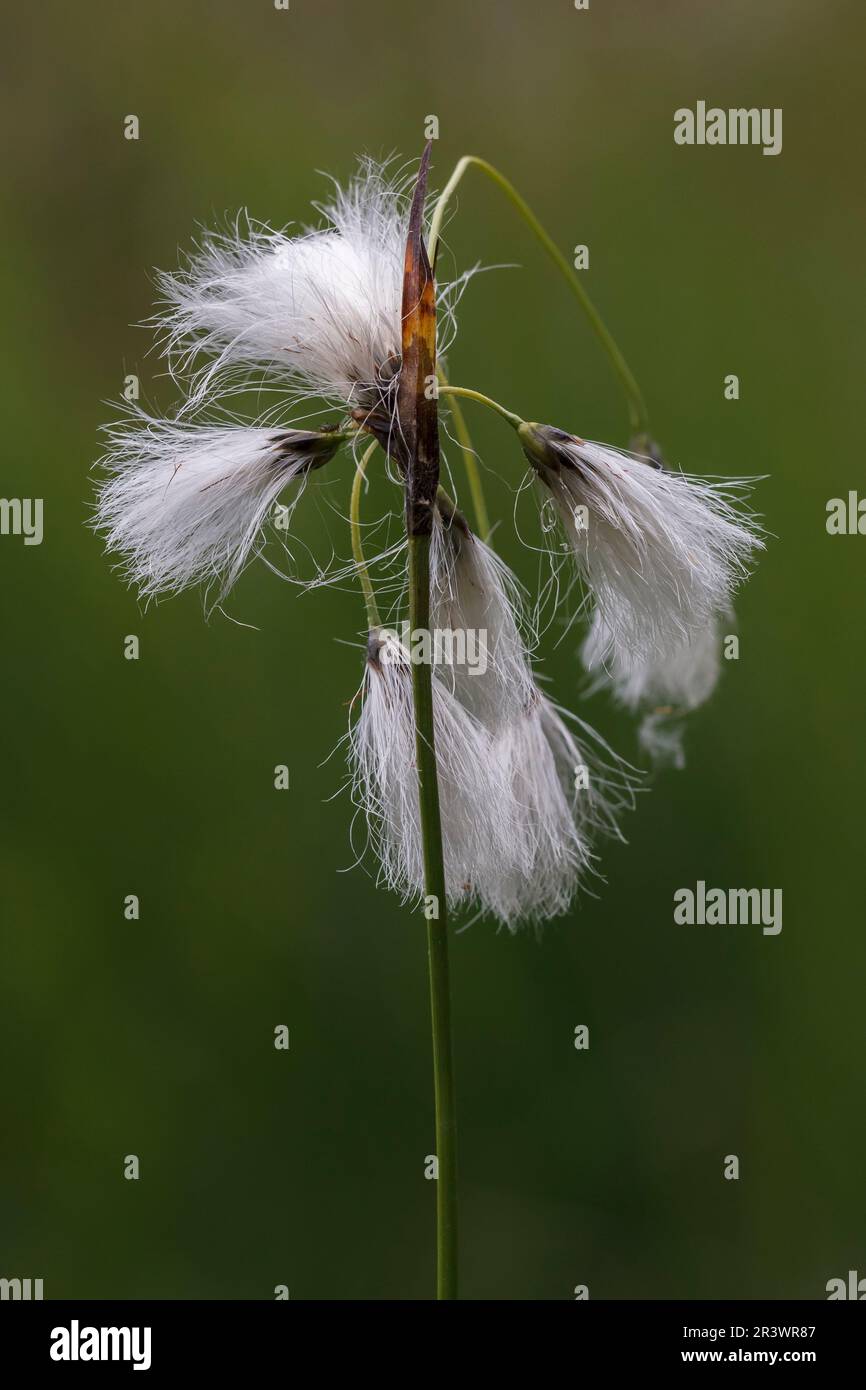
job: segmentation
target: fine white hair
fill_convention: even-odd
[[[127,579],[145,598],[199,584],[212,587],[222,598],[262,543],[262,528],[274,503],[287,486],[296,484],[290,506],[296,502],[311,466],[326,461],[338,443],[303,430],[181,423],[150,417],[137,410],[133,417],[109,428],[110,446],[102,462],[107,475],[99,487],[93,525],[104,533],[107,550],[119,555]]]
[[[653,657],[643,660],[617,647],[613,641],[607,622],[597,611],[581,650],[582,663],[593,677],[593,690],[608,686],[618,702],[633,713],[645,705],[670,705],[682,712],[694,710],[706,701],[713,692],[720,674],[720,651],[721,639],[717,621],[705,630],[692,634],[690,640],[663,657]]]
[[[567,716],[533,685],[527,703],[491,730],[472,714],[437,675],[433,675],[433,704],[447,898],[450,907],[476,905],[513,931],[522,923],[539,923],[565,911],[579,887],[582,873],[594,869],[596,835],[618,835],[617,812],[634,804],[632,784],[620,760],[605,764],[594,745],[601,743],[586,725],[573,721],[586,737],[581,739],[566,723]],[[370,840],[379,860],[381,881],[407,898],[420,898],[425,883],[419,807],[410,653],[395,634],[384,628],[371,632],[359,712],[349,727],[349,746],[354,801],[366,818]]]
[[[455,663],[440,673],[451,690],[488,730],[495,733],[509,720],[516,718],[532,701],[535,687],[528,648],[521,629],[528,629],[522,591],[513,573],[491,548],[472,533],[459,513],[446,518],[436,509],[431,542],[431,627],[438,630],[475,635],[476,646],[482,646],[487,667],[484,671]]]
[[[365,815],[370,837],[381,866],[380,881],[406,898],[420,898],[424,890],[424,868],[419,803],[410,653],[393,633],[381,628],[370,633],[360,710],[349,729],[349,748],[354,800]],[[489,739],[482,727],[434,674],[433,683],[434,740],[437,761],[447,899],[450,907],[475,902],[495,910],[496,886],[514,839],[515,808],[505,769],[490,757]]]
[[[613,767],[604,764],[590,749],[598,740],[594,732],[552,703],[538,688],[524,631],[533,643],[536,636],[527,621],[521,586],[505,563],[473,534],[459,513],[442,515],[441,508],[434,516],[431,552],[431,626],[483,635],[488,668],[482,673],[458,666],[443,668],[441,680],[490,735],[486,757],[507,788],[499,813],[504,836],[497,872],[487,876],[481,899],[488,910],[513,930],[520,921],[538,923],[565,911],[580,886],[582,875],[593,868],[595,834],[617,834],[616,813],[634,801],[624,766],[613,754]],[[568,718],[587,734],[586,748],[567,722]]]
[[[744,480],[710,481],[658,466],[642,458],[597,443],[587,442],[545,426],[521,426],[524,447],[545,485],[550,489],[582,575],[605,625],[607,649],[599,654],[602,660],[664,661],[674,656],[715,626],[718,616],[729,609],[733,594],[748,572],[753,553],[763,545],[753,518],[736,507],[751,484]]]
[[[276,371],[297,395],[314,394],[354,406],[392,370],[401,352],[401,300],[408,211],[407,180],[389,172],[388,166],[366,159],[345,188],[335,184],[333,199],[317,207],[328,225],[292,235],[240,216],[225,234],[207,233],[183,270],[158,276],[166,307],[154,320],[163,331],[168,355],[180,373],[193,372],[192,399],[197,402],[230,369]],[[456,301],[466,281],[465,275],[449,285],[437,285],[438,308],[447,338]],[[193,363],[203,353],[212,359],[193,371]]]
[[[643,712],[638,735],[640,744],[656,763],[684,767],[682,716],[701,706],[713,693],[720,675],[722,638],[718,620],[702,632],[692,634],[689,641],[664,657],[638,658],[616,646],[603,615],[597,611],[581,649],[581,660],[592,678],[590,693],[602,688],[608,688],[616,702],[633,713]],[[729,609],[724,616],[733,623],[733,613]]]
[[[493,761],[505,771],[518,809],[512,853],[497,881],[493,911],[513,929],[519,921],[538,924],[567,910],[586,872],[595,871],[593,842],[596,834],[619,835],[616,820],[618,811],[633,804],[633,790],[619,759],[613,768],[604,765],[589,748],[589,740],[597,738],[588,727],[577,722],[588,737],[584,745],[566,724],[566,714],[537,689],[529,706],[491,741]]]

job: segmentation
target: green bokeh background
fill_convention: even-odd
[[[169,409],[176,396],[138,323],[151,311],[153,266],[172,267],[196,228],[242,206],[273,224],[304,217],[325,186],[318,169],[346,176],[358,152],[418,154],[426,114],[440,117],[434,183],[468,150],[487,155],[514,178],[562,246],[590,245],[587,284],[628,352],[668,456],[695,472],[769,475],[757,497],[775,539],[738,605],[742,655],[690,728],[688,769],[659,775],[626,827],[630,843],[605,851],[606,885],[537,938],[478,923],[452,939],[465,1297],[566,1300],[584,1282],[593,1298],[822,1297],[828,1278],[866,1267],[862,863],[863,539],[826,536],[825,502],[864,484],[860,450],[864,333],[863,10],[854,0],[597,0],[582,14],[568,0],[408,3],[295,0],[284,14],[267,1],[65,5],[52,0],[6,18],[2,124],[3,495],[45,498],[45,544],[0,537],[3,672],[0,1275],[44,1278],[46,1297],[270,1298],[280,1282],[297,1298],[427,1298],[432,1290],[434,1189],[422,1169],[433,1144],[424,925],[352,865],[340,755],[321,765],[341,737],[360,672],[361,603],[351,588],[303,595],[255,565],[208,625],[197,593],[140,611],[85,526],[99,431],[128,371],[139,372],[147,403]],[[451,371],[531,416],[622,443],[626,424],[616,381],[550,267],[494,189],[470,175],[447,235],[457,263],[517,264],[477,279],[465,296]],[[672,111],[697,102],[784,108],[784,153],[675,147]],[[782,887],[784,931],[673,925],[672,892],[701,878],[714,885]],[[514,538],[510,511],[523,466],[500,422],[472,414],[507,559],[531,583],[536,563]],[[634,758],[634,728],[600,697],[583,701],[574,640],[550,634],[543,663],[556,691]],[[345,458],[297,514],[298,535],[319,556],[348,549],[337,515],[350,486]],[[291,791],[273,790],[274,764],[290,766]],[[740,1155],[741,1181],[723,1181],[723,1158]],[[275,1024],[290,1026],[291,1051],[274,1052]],[[141,896],[141,921],[123,920],[127,893]],[[140,116],[140,141],[122,139],[125,114]],[[723,400],[726,373],[740,375],[740,401]],[[589,1053],[572,1048],[576,1024],[590,1025]],[[127,1153],[142,1161],[137,1184],[121,1176]],[[127,633],[140,636],[141,660],[123,660]]]

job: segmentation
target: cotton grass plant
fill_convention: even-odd
[[[559,567],[565,548],[582,596],[575,615],[587,624],[580,655],[592,684],[641,717],[641,743],[651,754],[682,765],[681,718],[709,698],[718,679],[722,627],[732,620],[732,600],[762,542],[745,504],[744,480],[706,481],[666,466],[650,435],[643,398],[625,360],[568,262],[507,178],[473,155],[460,160],[428,219],[425,212],[430,145],[411,179],[369,160],[318,209],[321,224],[293,235],[238,217],[226,233],[204,236],[180,271],[159,276],[162,303],[153,320],[173,375],[186,393],[174,419],[155,418],[135,407],[109,429],[94,523],[145,600],[197,585],[218,605],[252,559],[263,553],[278,501],[285,529],[315,470],[334,468],[341,449],[354,460],[348,511],[352,561],[366,608],[366,658],[346,740],[350,786],[382,884],[424,915],[428,937],[436,1118],[438,1298],[457,1297],[456,1119],[450,1017],[448,914],[485,914],[511,931],[564,914],[581,888],[599,880],[599,847],[634,800],[634,773],[590,727],[556,702],[534,669],[540,638],[536,606],[491,545],[491,526],[462,401],[490,408],[514,431],[543,510],[552,508],[558,532],[550,563]],[[541,242],[588,319],[626,394],[632,435],[628,451],[589,441],[559,427],[524,420],[479,390],[447,382],[442,357],[456,335],[456,309],[471,270],[447,282],[434,276],[444,218],[456,186],[472,167],[493,180]],[[403,635],[380,616],[389,593],[365,551],[362,500],[375,455],[402,499],[405,535],[387,556],[403,568]],[[472,521],[440,484],[440,408],[447,411],[464,457]],[[231,404],[252,388],[277,392],[281,407],[252,422],[236,417]],[[442,632],[480,639],[483,663],[442,657],[433,639]],[[325,409],[338,417],[313,429],[310,414]]]

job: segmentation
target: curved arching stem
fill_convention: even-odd
[[[466,155],[460,159],[438,200],[430,224],[429,251],[431,262],[435,265],[445,210],[451,197],[468,169],[474,167],[485,173],[504,194],[532,231],[560,272],[577,300],[608,357],[626,395],[632,434],[649,434],[648,414],[644,398],[635,378],[616,342],[574,270],[556,243],[547,232],[526,201],[509,180],[487,160],[474,155]]]
[[[379,612],[363,548],[360,517],[360,505],[361,493],[366,477],[366,472],[369,461],[378,443],[373,439],[357,462],[351,493],[350,506],[350,526],[352,550],[360,585],[364,598],[368,621],[368,625],[371,631],[380,626]]]

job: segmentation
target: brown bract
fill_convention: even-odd
[[[422,158],[411,206],[404,267],[402,306],[402,359],[397,400],[397,415],[402,447],[405,451],[407,532],[410,537],[430,534],[439,477],[438,409],[436,395],[436,314],[435,283],[423,235],[423,217],[432,144],[428,143]]]

